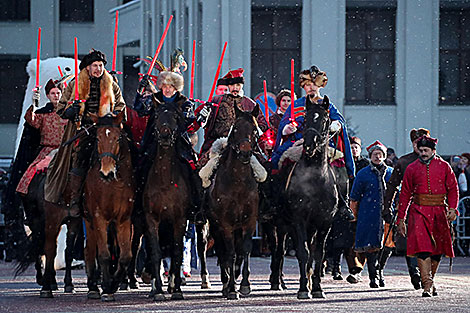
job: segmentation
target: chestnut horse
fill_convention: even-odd
[[[181,135],[185,130],[183,113],[176,103],[161,103],[156,108],[153,132],[156,139],[156,155],[149,173],[143,195],[144,210],[148,228],[148,237],[151,249],[152,269],[152,289],[150,295],[157,301],[164,300],[160,270],[162,255],[162,241],[170,240],[170,251],[171,261],[168,291],[172,294],[171,298],[176,300],[184,298],[181,289],[182,278],[180,273],[183,257],[183,238],[185,233],[187,221],[186,214],[192,203],[188,172],[188,167],[181,159],[178,147],[183,139]],[[161,231],[163,227],[169,230],[165,233]]]
[[[212,185],[208,188],[207,204],[206,211],[210,226],[210,231],[215,241],[215,248],[220,264],[223,287],[222,294],[229,299],[238,299],[239,295],[235,288],[235,281],[240,273],[240,268],[243,261],[243,277],[239,291],[244,295],[250,294],[251,290],[249,279],[249,258],[252,248],[252,237],[255,231],[258,213],[258,205],[259,201],[258,186],[250,163],[257,144],[258,130],[255,118],[259,112],[258,106],[251,112],[243,112],[235,106],[236,120],[227,140],[227,146],[221,156]]]
[[[96,279],[96,253],[98,253],[98,259],[102,273],[102,291],[101,300],[106,301],[114,301],[114,294],[117,290],[125,274],[131,258],[131,243],[132,235],[131,216],[134,198],[134,185],[130,151],[127,137],[122,130],[121,123],[125,113],[123,110],[117,116],[110,113],[103,117],[90,116],[96,124],[96,159],[87,175],[84,186],[86,219],[87,241],[85,252],[88,283],[88,298],[96,299],[100,297]],[[108,246],[108,239],[112,242],[116,242],[119,249],[119,257],[117,267],[113,274],[111,259],[111,253]]]

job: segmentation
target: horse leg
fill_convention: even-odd
[[[129,289],[139,289],[139,284],[135,276],[136,262],[138,253],[140,249],[143,235],[142,230],[140,225],[133,224],[134,228],[134,233],[132,239],[131,247],[132,255],[128,268],[127,272],[127,276],[128,284],[125,278],[121,284],[120,290],[126,290],[129,285]]]
[[[86,233],[85,259],[87,279],[87,285],[88,289],[87,296],[88,299],[100,299],[100,292],[98,288],[98,278],[99,274],[97,272],[98,270],[96,262],[97,248],[96,242],[95,231],[92,227],[92,223],[85,219]]]
[[[72,273],[73,251],[78,234],[79,229],[82,225],[82,221],[81,218],[71,218],[67,224],[66,246],[65,253],[65,258],[66,268],[64,280],[64,293],[74,293],[74,286],[72,282]]]
[[[132,258],[131,244],[132,232],[132,224],[130,219],[128,219],[119,225],[116,225],[116,235],[117,243],[119,246],[119,256],[118,265],[113,277],[113,291],[116,292],[120,284],[124,279],[128,269],[130,263]]]
[[[298,299],[309,299],[309,292],[307,286],[307,264],[309,255],[307,243],[307,236],[305,226],[301,224],[296,224],[294,230],[294,238],[296,249],[296,254],[298,261],[299,265],[300,277],[300,284],[297,296]]]
[[[286,289],[281,285],[283,285],[282,274],[282,267],[284,258],[285,250],[285,242],[287,234],[280,226],[275,231],[274,229],[271,237],[274,237],[271,244],[274,248],[271,248],[272,253],[271,254],[271,277],[270,275],[271,290],[281,290],[281,288]],[[276,240],[275,235],[277,235],[277,244]]]
[[[224,257],[224,266],[225,270],[228,275],[228,280],[226,290],[227,295],[227,299],[231,300],[234,299],[239,299],[239,295],[235,287],[235,249],[234,240],[231,228],[226,227],[223,231],[224,251],[225,256]]]
[[[101,299],[106,302],[110,301],[114,301],[114,292],[112,284],[111,267],[111,256],[110,252],[108,248],[108,243],[107,239],[108,235],[108,222],[103,218],[98,216],[93,219],[94,223],[96,244],[97,244],[98,256],[99,263],[101,268],[102,277],[102,281],[101,285],[102,291]]]
[[[235,234],[235,280],[237,280],[241,274],[243,261],[244,261],[244,244],[243,235],[241,231],[237,231]]]
[[[243,244],[243,271],[242,273],[243,277],[240,286],[240,293],[243,295],[247,295],[251,293],[251,289],[249,279],[250,271],[249,264],[249,260],[252,249],[253,244],[252,243],[252,237],[255,230],[249,229],[244,231],[242,236]]]
[[[211,284],[209,278],[209,274],[207,269],[206,256],[207,247],[208,239],[208,227],[207,223],[203,225],[196,225],[197,245],[197,251],[200,263],[201,287],[201,289],[211,289]]]
[[[172,291],[171,300],[183,300],[183,295],[181,289],[182,280],[181,275],[181,269],[183,258],[184,240],[184,236],[186,227],[185,218],[183,222],[176,222],[173,227],[174,231],[173,238],[174,238],[173,245],[173,250],[171,256],[171,264],[174,288],[173,286]],[[169,287],[170,289],[170,282]]]
[[[325,253],[324,248],[325,250],[325,243],[329,230],[323,230],[318,232],[316,238],[316,242],[313,254],[313,258],[315,262],[313,274],[313,280],[312,289],[311,293],[314,298],[325,298],[325,295],[320,285],[321,281],[321,269],[322,263]]]
[[[159,224],[151,214],[147,213],[146,217],[148,229],[148,239],[147,243],[149,243],[151,248],[152,274],[152,288],[149,297],[153,297],[154,301],[161,301],[165,300],[164,291],[163,293],[161,275],[160,273],[162,256],[160,247],[158,230]]]

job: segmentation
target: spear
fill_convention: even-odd
[[[74,37],[74,56],[75,74],[75,96],[74,100],[77,101],[79,100],[78,85],[78,48],[77,37]]]
[[[164,31],[161,38],[158,46],[156,51],[146,75],[147,79],[149,77],[153,69],[158,56],[161,49],[164,41],[166,37],[169,27],[173,18],[173,15],[171,15],[168,21]],[[139,91],[140,94],[143,94],[144,88],[142,88]],[[145,79],[145,76],[142,78]]]
[[[221,56],[219,62],[214,80],[209,97],[208,102],[211,102],[213,97],[213,93],[214,93],[217,82],[219,75],[220,71],[227,45],[227,42],[225,42]]]
[[[119,13],[118,9],[116,12],[115,19],[114,39],[113,50],[113,54],[112,69],[110,73],[111,74],[122,74],[122,72],[116,72],[116,60],[117,50],[118,32]]]
[[[40,62],[40,57],[41,37],[41,29],[39,26],[38,31],[37,49],[36,68],[36,83],[34,92],[35,91],[39,91],[40,87],[39,82]],[[38,100],[34,100],[34,106],[36,109],[39,105]]]
[[[64,77],[63,72],[60,66],[58,66],[58,69],[61,79]],[[67,82],[66,81],[62,82],[64,83],[64,88],[68,87],[67,86]]]
[[[194,99],[193,95],[194,97],[193,91],[194,93],[194,72],[195,58],[195,54],[196,42],[197,41],[193,40],[192,58],[191,65],[191,72],[190,89],[190,99],[192,100]]]
[[[265,79],[263,82],[264,89],[265,107],[265,116],[267,123],[268,129],[269,127],[269,111],[268,106],[267,89],[267,84]]]
[[[291,116],[290,120],[295,124],[294,107],[294,59],[291,59]]]

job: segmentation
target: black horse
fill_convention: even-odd
[[[327,150],[329,139],[329,127],[330,123],[328,111],[329,105],[329,100],[327,96],[319,103],[312,103],[307,96],[303,136],[304,137],[303,154],[299,162],[290,169],[288,184],[285,192],[283,209],[279,212],[288,227],[278,236],[282,238],[287,230],[293,235],[300,272],[300,287],[297,294],[298,299],[306,299],[310,297],[307,284],[312,284],[311,295],[316,298],[323,298],[324,294],[320,285],[321,280],[320,275],[321,267],[324,256],[325,242],[338,206],[338,192],[336,187],[334,173],[327,160]],[[313,277],[310,277],[314,260],[315,262]]]

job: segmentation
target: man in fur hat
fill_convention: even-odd
[[[417,129],[412,129],[410,132],[410,137],[413,147],[413,151],[403,156],[398,159],[391,177],[387,184],[384,201],[384,209],[383,214],[384,220],[388,223],[392,223],[393,215],[393,209],[392,205],[402,182],[406,168],[412,163],[418,159],[419,155],[419,151],[417,145],[417,141],[421,136],[425,135],[429,136],[429,130],[422,128]],[[415,289],[421,289],[420,282],[421,280],[416,257],[406,256],[406,260],[411,281]],[[399,247],[397,242],[397,248]]]
[[[79,67],[80,71],[78,75],[78,92],[79,100],[85,101],[80,103],[74,100],[75,90],[75,81],[71,81],[65,90],[58,104],[57,113],[68,121],[63,139],[64,144],[77,134],[79,138],[69,145],[61,147],[55,158],[46,182],[46,192],[45,197],[48,202],[58,203],[63,196],[66,204],[67,202],[70,216],[75,217],[80,215],[82,189],[87,172],[90,166],[90,161],[96,139],[96,130],[89,126],[93,124],[90,114],[101,116],[111,112],[118,113],[124,109],[125,105],[120,88],[111,75],[106,71],[105,66],[107,62],[105,56],[102,52],[93,49],[82,60]],[[66,185],[69,192],[63,195]],[[82,128],[79,135],[76,128]],[[80,121],[78,126],[76,121]]]
[[[419,157],[406,168],[400,194],[397,223],[399,231],[404,237],[407,233],[407,227],[405,220],[408,213],[408,223],[407,255],[417,256],[423,290],[422,297],[438,296],[434,281],[442,255],[449,257],[454,257],[451,235],[450,225],[456,218],[458,214],[457,208],[458,202],[458,190],[456,177],[449,164],[436,154],[437,139],[425,135],[418,139],[416,144],[419,151]]]

